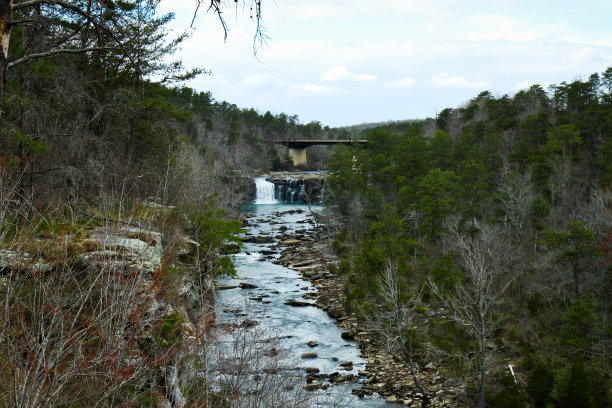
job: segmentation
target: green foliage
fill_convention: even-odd
[[[431,139],[429,139],[428,151],[429,157],[429,168],[439,168],[442,170],[451,170],[454,166],[454,144],[449,133],[441,130],[438,130]]]
[[[545,198],[541,194],[537,194],[534,199],[531,205],[530,211],[530,215],[531,221],[533,226],[536,231],[541,230],[544,226],[544,219],[549,215],[551,211],[551,207]]]
[[[598,319],[596,313],[596,304],[595,297],[590,293],[585,293],[579,299],[575,299],[568,309],[565,320],[560,332],[561,342],[565,347],[570,356],[584,355],[588,356],[588,351],[592,343],[596,342],[596,331],[598,327]]]
[[[478,219],[482,218],[484,212],[483,208],[487,198],[490,194],[490,187],[489,176],[486,167],[481,161],[473,160],[468,160],[461,170],[459,180],[461,200],[463,204],[462,209],[464,218],[469,219]]]
[[[552,394],[555,383],[554,372],[550,370],[546,364],[541,361],[539,361],[529,376],[527,382],[527,387],[526,389],[529,397],[535,408],[546,408],[550,406],[553,400],[552,398]]]
[[[579,295],[579,278],[585,268],[585,262],[600,253],[600,249],[594,246],[595,240],[595,236],[594,231],[586,227],[584,223],[575,221],[565,225],[565,231],[560,232],[556,231],[543,231],[543,242],[558,250],[557,261],[568,266],[572,272],[574,283],[574,293],[577,298]]]
[[[526,397],[524,393],[515,381],[515,378],[509,373],[505,372],[506,368],[504,366],[504,372],[497,374],[497,381],[501,389],[492,395],[487,396],[486,401],[490,406],[498,408],[515,408],[524,406]]]
[[[23,146],[25,150],[31,153],[36,154],[40,154],[48,152],[48,147],[41,141],[35,139],[21,131],[17,129],[13,129],[9,132],[11,138],[13,142]]]
[[[237,220],[228,220],[224,219],[226,212],[215,207],[214,196],[208,199],[201,210],[192,212],[187,215],[187,221],[195,239],[199,245],[199,252],[200,256],[199,263],[204,263],[210,260],[214,260],[214,271],[209,271],[214,275],[234,275],[235,269],[230,258],[218,256],[218,250],[229,243],[241,244],[241,240],[238,235],[241,231],[241,222]]]
[[[455,176],[452,171],[444,171],[436,168],[429,171],[418,185],[418,207],[423,216],[423,228],[428,232],[430,237],[435,240],[439,237],[442,231],[442,224],[445,218],[451,214],[455,200],[454,187],[454,180]]]
[[[582,145],[582,139],[580,135],[580,131],[573,125],[561,125],[548,131],[548,139],[546,144],[542,150],[544,154],[557,155],[566,158],[571,158],[577,156],[577,149]]]
[[[591,386],[588,374],[582,361],[578,359],[571,364],[570,368],[561,372],[557,387],[554,391],[556,398],[555,408],[593,408],[594,406],[591,394]]]
[[[470,341],[466,338],[463,330],[455,325],[450,320],[440,320],[434,319],[429,322],[427,329],[427,335],[433,345],[442,351],[447,355],[452,368],[456,370],[461,371],[466,369],[465,362],[460,356],[466,353],[473,351]]]
[[[451,254],[447,253],[438,259],[436,259],[431,267],[431,271],[430,275],[438,286],[444,291],[452,290],[456,285],[464,280],[464,274],[460,267],[455,263]]]
[[[537,315],[546,309],[545,299],[541,292],[533,292],[527,299],[527,308],[531,316],[535,316]]]
[[[155,333],[155,341],[157,345],[168,345],[176,343],[177,340],[180,335],[180,327],[183,322],[183,320],[178,313],[175,312],[164,316],[161,320],[158,328]]]

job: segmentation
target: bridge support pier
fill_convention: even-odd
[[[367,144],[367,140],[351,140],[347,139],[341,140],[329,140],[307,139],[302,140],[290,139],[292,140],[287,139],[283,140],[276,140],[272,142],[285,146],[288,150],[287,153],[292,160],[295,167],[307,167],[307,158],[306,149],[307,147],[316,145],[323,146],[331,146],[341,144],[349,146],[359,146],[365,148]]]
[[[306,148],[295,148],[290,147],[288,150],[289,157],[291,158],[294,166],[297,167],[306,167],[307,165],[307,159]]]

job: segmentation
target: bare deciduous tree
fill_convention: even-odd
[[[508,248],[503,245],[502,233],[498,227],[476,222],[477,234],[468,234],[461,230],[456,220],[447,224],[447,242],[465,271],[465,283],[456,285],[454,292],[446,295],[431,279],[429,284],[432,290],[450,311],[450,318],[470,335],[474,342],[475,350],[474,362],[475,366],[475,376],[478,387],[478,407],[482,408],[484,404],[486,377],[487,353],[487,341],[493,330],[497,328],[500,323],[497,319],[496,310],[501,301],[501,297],[512,281],[514,277],[509,275],[507,264],[509,258],[506,252]]]
[[[503,206],[505,214],[505,221],[513,231],[515,236],[514,238],[520,245],[525,222],[530,213],[532,203],[535,196],[531,183],[531,176],[529,172],[523,175],[512,173],[505,178],[500,187],[500,194],[499,196]],[[512,234],[509,232],[509,239]]]
[[[399,356],[407,363],[414,383],[423,396],[422,407],[428,406],[430,401],[428,394],[419,379],[418,368],[414,358],[415,354],[414,345],[416,330],[413,322],[416,314],[415,309],[421,305],[421,294],[407,298],[400,290],[400,283],[396,271],[396,267],[392,261],[388,261],[378,283],[379,293],[383,300],[383,304],[378,307],[374,312],[366,315],[367,323],[379,336],[382,340],[385,348],[389,354]]]

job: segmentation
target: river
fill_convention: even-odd
[[[262,353],[253,358],[261,370],[269,373],[275,370],[265,369],[259,360],[271,355],[281,355],[283,359],[274,362],[283,374],[283,381],[290,383],[276,389],[291,390],[289,394],[277,395],[277,399],[292,399],[302,401],[295,405],[287,401],[287,406],[345,407],[370,407],[389,406],[384,399],[377,396],[360,399],[353,396],[350,391],[366,379],[358,374],[365,369],[365,361],[361,356],[357,343],[342,338],[340,329],[324,311],[314,306],[292,306],[286,303],[292,299],[302,302],[315,303],[306,296],[316,289],[295,271],[272,262],[279,257],[278,241],[296,236],[307,236],[314,223],[309,207],[303,204],[289,204],[277,201],[274,197],[274,185],[259,177],[256,181],[257,196],[253,203],[245,208],[249,225],[248,237],[258,237],[247,243],[243,251],[234,257],[238,276],[220,280],[221,289],[216,301],[225,320],[229,321],[254,343],[262,344]],[[307,370],[311,372],[311,383],[315,391],[304,391]],[[344,382],[335,380],[351,374],[355,376],[356,382]],[[250,381],[261,380],[261,374],[251,370]],[[271,382],[280,381],[276,378],[266,377]],[[316,205],[313,210],[317,211],[322,208]]]

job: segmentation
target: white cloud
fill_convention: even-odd
[[[512,92],[518,92],[522,90],[526,90],[532,86],[533,85],[540,85],[545,91],[552,83],[548,82],[537,83],[531,80],[524,80],[516,85],[512,88],[511,89]]]
[[[224,76],[213,71],[210,75],[201,75],[190,81],[189,86],[200,90],[209,89],[212,87],[221,88],[228,88],[232,86],[229,80]]]
[[[378,80],[378,77],[374,75],[366,74],[358,74],[354,76],[354,80],[360,82],[374,82]]]
[[[530,80],[524,80],[519,83],[512,88],[511,87],[511,91],[516,92],[530,88],[531,86],[535,84],[536,83]]]
[[[570,61],[581,64],[589,63],[597,61],[600,61],[605,59],[603,55],[597,50],[592,47],[585,47],[574,53],[570,57]]]
[[[348,71],[345,66],[336,66],[331,69],[321,76],[321,80],[326,81],[336,81],[351,77],[353,74]]]
[[[389,81],[384,83],[383,86],[386,88],[406,88],[414,85],[417,82],[413,79],[408,77],[397,81]]]
[[[291,84],[287,81],[281,80],[273,76],[265,74],[254,74],[246,76],[242,81],[241,80],[238,84],[239,87],[250,88],[270,88],[287,87]]]
[[[299,94],[316,94],[327,95],[340,92],[342,89],[336,86],[331,87],[314,84],[295,84],[290,88],[289,93],[290,95],[295,96]]]
[[[178,33],[187,29],[192,34],[177,55],[189,67],[206,65],[214,74],[201,76],[187,84],[201,91],[211,91],[216,100],[226,100],[241,106],[297,114],[304,120],[319,120],[329,125],[373,120],[376,115],[386,118],[420,117],[432,114],[437,106],[453,107],[475,96],[479,89],[488,89],[495,93],[511,93],[538,83],[545,87],[546,82],[557,83],[604,70],[612,64],[612,29],[605,17],[612,11],[612,2],[598,0],[598,14],[576,2],[562,2],[552,9],[544,2],[488,2],[481,0],[339,0],[279,1],[265,2],[264,22],[271,39],[257,57],[253,57],[252,45],[254,28],[247,9],[229,2],[225,11],[230,30],[227,42],[223,42],[223,33],[216,16],[201,9],[196,20],[197,30],[189,30],[194,11],[193,0],[161,0],[166,11],[175,11],[177,18],[172,24]],[[400,89],[408,89],[416,96],[399,105],[397,97]],[[351,106],[339,111],[329,106]]]
[[[467,78],[458,76],[451,76],[447,73],[442,73],[433,76],[429,82],[438,87],[444,87],[467,88],[480,88],[490,86],[489,82],[484,81],[470,82]]]
[[[293,95],[300,94],[328,94],[335,93],[341,90],[341,88],[337,86],[325,86],[317,84],[305,83],[293,83],[287,80],[283,80],[273,76],[265,74],[253,74],[246,77],[238,83],[238,87],[247,90],[253,90],[262,91],[268,94],[279,91],[286,92]]]
[[[365,17],[397,15],[405,16],[418,15],[431,17],[432,16],[443,14],[446,9],[456,2],[456,0],[386,0],[375,2],[368,0],[334,0],[333,3],[328,0],[310,0],[307,2],[287,2],[286,6],[277,5],[277,7],[287,7],[287,13],[294,16],[299,16],[300,19],[353,19],[357,17]]]
[[[326,81],[338,81],[342,80],[347,79],[358,82],[374,82],[378,80],[377,76],[369,74],[356,74],[351,72],[347,70],[345,66],[335,66],[321,76],[321,80]]]

